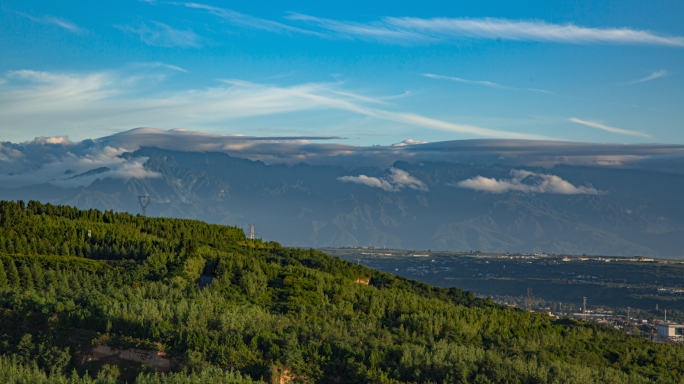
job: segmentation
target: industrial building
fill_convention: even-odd
[[[668,338],[680,338],[684,337],[684,324],[668,323],[658,323],[658,334],[663,337]]]

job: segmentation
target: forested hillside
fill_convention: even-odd
[[[681,382],[684,378],[684,350],[680,346],[652,343],[597,324],[551,319],[545,315],[503,307],[456,288],[444,289],[379,272],[311,250],[281,248],[279,244],[247,239],[240,228],[179,219],[149,218],[118,213],[19,202],[0,202],[0,381],[11,383],[248,383],[253,381],[316,383],[610,383]]]

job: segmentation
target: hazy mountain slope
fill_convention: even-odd
[[[550,169],[525,168],[532,172],[559,176],[573,185],[597,188],[599,194],[526,193],[518,191],[492,193],[451,186],[456,182],[480,176],[504,181],[511,177],[511,167],[499,165],[481,166],[453,163],[394,164],[425,184],[428,192],[407,188],[386,190],[338,180],[342,176],[388,177],[387,172],[377,168],[347,169],[338,166],[274,165],[231,157],[225,154],[178,152],[149,148],[144,148],[122,156],[148,158],[144,167],[158,177],[124,180],[108,178],[99,179],[86,187],[63,189],[49,184],[0,191],[0,198],[34,200],[119,211],[138,212],[137,195],[152,195],[148,215],[200,219],[208,222],[244,226],[255,223],[258,236],[294,246],[385,246],[397,248],[467,250],[510,252],[548,252],[552,253],[679,256],[684,250],[681,239],[684,232],[684,204],[671,192],[684,184],[684,176],[637,170],[561,166]]]

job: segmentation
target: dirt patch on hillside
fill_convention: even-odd
[[[291,373],[289,369],[285,367],[279,367],[271,366],[270,383],[275,384],[288,384],[293,382],[297,377]]]
[[[369,284],[370,279],[357,279],[353,282],[355,283],[359,283],[367,285]]]
[[[162,351],[143,350],[134,348],[124,349],[118,349],[110,347],[106,345],[97,345],[90,349],[90,356],[86,358],[86,361],[95,361],[114,356],[121,359],[133,361],[152,366],[158,371],[163,372],[169,372],[172,368],[174,364],[174,359],[167,357],[166,353]]]

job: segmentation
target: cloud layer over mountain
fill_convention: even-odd
[[[0,145],[0,183],[6,188],[48,183],[64,187],[86,186],[90,184],[96,179],[112,178],[126,180],[133,178],[157,178],[159,174],[146,170],[144,164],[148,158],[140,157],[127,159],[123,154],[129,151],[125,148],[99,145],[90,140],[77,143],[72,142],[66,137],[39,137],[31,141],[15,144],[5,142]]]
[[[17,187],[48,182],[65,186],[87,185],[97,178],[109,177],[123,179],[156,177],[144,168],[145,158],[131,158],[123,154],[145,147],[185,152],[222,152],[234,157],[263,161],[268,164],[279,163],[291,164],[304,163],[315,165],[337,165],[352,168],[372,166],[387,170],[397,161],[415,163],[436,161],[487,164],[499,163],[514,166],[538,166],[551,167],[558,164],[619,167],[640,167],[646,165],[667,168],[667,163],[681,159],[684,152],[684,145],[662,145],[652,144],[634,145],[578,143],[574,142],[495,139],[462,140],[427,143],[408,139],[394,145],[384,146],[357,146],[335,142],[341,138],[308,136],[290,137],[259,137],[239,135],[222,135],[176,129],[168,131],[151,128],[139,128],[98,139],[73,142],[64,136],[36,138],[30,141],[20,143],[0,142],[0,179],[5,187]],[[524,186],[515,180],[535,177],[538,181],[549,175],[525,175],[520,174],[507,181],[472,180],[466,187],[484,190],[527,190],[531,192],[570,191],[559,187],[558,180],[547,179],[536,187]],[[428,188],[402,175],[400,170],[390,170],[388,175],[382,178],[363,176],[350,176],[342,181],[371,185],[388,190],[406,187],[422,190]],[[99,173],[86,173],[93,169],[105,169]],[[590,189],[578,189],[579,193],[592,193]]]

